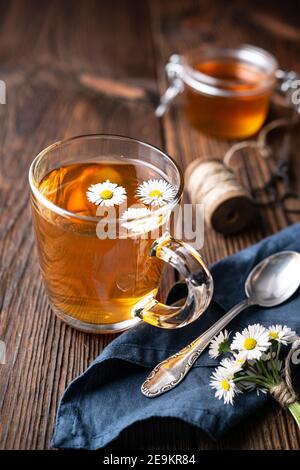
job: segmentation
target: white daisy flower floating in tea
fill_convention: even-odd
[[[210,386],[216,390],[215,395],[219,400],[223,398],[225,404],[229,403],[233,406],[233,399],[236,394],[241,392],[236,385],[233,380],[233,374],[229,373],[224,367],[218,367],[212,375],[211,377]]]
[[[177,193],[176,189],[170,184],[166,181],[161,179],[152,179],[142,183],[142,184],[138,186],[136,193],[139,198],[143,203],[147,205],[158,206],[162,206],[172,201]]]
[[[238,350],[240,358],[243,358],[247,360],[260,359],[263,353],[266,352],[270,345],[269,333],[267,329],[262,326],[258,324],[253,324],[255,325],[250,325],[242,331],[242,333],[237,332],[232,342],[231,347],[232,350]]]
[[[122,214],[122,219],[129,220],[133,220],[141,218],[151,214],[151,211],[147,208],[142,207],[138,208],[131,207]]]
[[[137,208],[131,207],[122,214],[121,219],[124,220],[123,227],[132,232],[137,233],[148,232],[158,227],[159,223],[159,218],[152,212],[148,208],[144,207]]]
[[[112,183],[107,179],[105,182],[94,184],[89,187],[87,193],[87,197],[89,201],[97,205],[110,207],[109,206],[119,205],[123,203],[126,199],[126,192],[125,188],[114,183]]]
[[[227,330],[224,330],[224,332],[222,331],[212,339],[212,340],[209,347],[209,356],[214,359],[215,359],[220,355],[223,353],[231,351],[230,350],[229,343],[228,338],[229,340],[229,335]]]
[[[295,340],[297,336],[295,331],[291,330],[289,327],[280,325],[273,325],[268,328],[269,337],[271,341],[272,340],[282,344],[286,346],[287,344],[291,343]]]

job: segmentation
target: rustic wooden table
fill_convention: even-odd
[[[79,1],[1,0],[0,5],[0,78],[7,84],[7,105],[0,105],[1,170],[0,177],[1,201],[1,302],[0,337],[7,345],[6,365],[0,366],[0,448],[5,449],[42,449],[49,448],[58,401],[68,383],[85,369],[113,337],[82,334],[65,325],[56,318],[48,305],[38,267],[31,224],[27,178],[28,167],[34,156],[44,147],[56,140],[78,134],[106,132],[132,136],[152,143],[166,150],[183,168],[194,158],[207,154],[222,154],[229,144],[201,135],[189,127],[178,106],[160,121],[153,116],[158,94],[165,89],[164,63],[172,52],[181,52],[203,43],[221,42],[226,45],[241,42],[253,43],[269,50],[277,56],[282,67],[293,68],[300,72],[299,55],[300,46],[299,7],[295,2],[270,2],[264,7],[261,2],[237,2],[178,0],[150,1]],[[154,420],[131,426],[109,448],[165,449],[299,449],[300,435],[291,417],[273,404],[238,427],[218,443],[213,442],[200,431],[179,421],[169,420]],[[265,211],[258,226],[238,236],[226,238],[211,231],[206,236],[204,254],[209,263],[236,251],[286,226],[288,221],[281,207]],[[251,170],[250,180],[255,183],[263,179],[263,171],[257,163]]]

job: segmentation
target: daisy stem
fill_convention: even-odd
[[[258,371],[260,375],[263,375],[263,371],[260,364],[260,361],[257,361],[256,364],[255,364]],[[254,368],[255,370],[255,367]]]
[[[281,345],[278,341],[277,350],[276,358],[277,362],[279,359],[279,357],[281,349]]]
[[[266,383],[267,383],[268,379],[266,376],[262,375],[254,375],[254,378],[256,378]]]
[[[257,375],[255,376],[250,377],[246,376],[238,377],[233,379],[233,382],[245,381],[248,382],[253,382],[264,387],[269,388],[270,386],[268,382],[266,382],[266,378],[263,376],[259,376]]]
[[[261,360],[258,361],[258,362],[260,365],[263,372],[263,376],[264,374],[266,378],[272,380],[273,382],[273,377],[272,375],[267,369],[263,361]]]
[[[279,364],[279,358],[281,349],[281,345],[278,341],[277,347],[276,358],[274,362],[272,358],[272,363],[277,362],[274,364],[275,372],[275,376],[278,382],[280,382],[280,376],[278,368]]]
[[[300,403],[299,401],[295,401],[295,402],[288,406],[289,411],[290,411],[294,418],[300,430]]]
[[[270,363],[271,365],[273,376],[274,382],[279,383],[280,381],[280,377],[278,369],[278,361],[276,358],[276,363],[275,365],[275,361],[273,357],[273,346],[271,345]],[[278,344],[277,346],[277,352],[278,350]]]

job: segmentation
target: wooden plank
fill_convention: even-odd
[[[0,449],[40,449],[49,448],[58,401],[68,383],[85,369],[111,339],[113,335],[95,336],[76,332],[56,319],[48,305],[38,270],[28,204],[27,173],[30,162],[41,149],[55,140],[77,134],[100,132],[130,135],[165,148],[184,168],[189,161],[203,154],[222,154],[229,145],[201,135],[189,127],[179,108],[174,108],[160,123],[153,115],[157,83],[162,93],[166,85],[163,67],[170,53],[183,51],[202,42],[253,41],[275,52],[284,67],[298,68],[299,28],[294,19],[294,9],[288,6],[282,12],[279,1],[267,8],[257,3],[254,9],[249,2],[245,12],[240,2],[232,2],[226,8],[226,14],[219,14],[224,8],[222,1],[201,2],[172,0],[140,2],[116,0],[110,2],[15,0],[10,2],[2,0],[0,24],[0,78],[7,83],[7,106],[0,105],[0,203],[1,207],[0,268],[1,295],[0,338],[7,343],[7,364],[0,369]],[[259,448],[299,448],[299,434],[291,418],[274,406],[270,406],[259,416],[255,416],[217,444],[195,428],[176,420],[153,420],[130,427],[108,448],[165,449]],[[286,225],[286,216],[280,208],[276,211],[265,211],[261,225],[237,237],[225,237],[207,231],[204,253],[209,263],[235,251]],[[249,168],[250,178],[259,182],[265,169]]]
[[[283,11],[279,2],[273,2],[271,7],[251,2],[228,2],[225,7],[224,2],[218,1],[209,2],[188,0],[184,2],[171,0],[163,2],[150,2],[155,53],[160,92],[165,91],[167,84],[163,68],[172,53],[182,53],[201,44],[218,44],[229,45],[243,43],[251,43],[268,49],[278,57],[281,66],[299,70],[298,56],[299,40],[299,27],[293,23],[293,13],[289,7]],[[299,449],[300,437],[292,418],[273,405],[270,412],[263,410],[263,417],[256,416],[240,426],[227,437],[214,444],[200,432],[195,432],[198,448],[289,449]],[[178,103],[162,120],[165,134],[166,147],[170,154],[174,156],[184,169],[192,159],[208,156],[222,157],[230,144],[203,135],[191,128]],[[211,262],[237,251],[286,226],[287,222],[286,215],[281,207],[263,210],[260,223],[238,236],[226,237],[217,234],[212,230],[206,230],[203,252],[206,258]],[[249,179],[254,186],[262,184],[267,172],[266,166],[257,161],[251,162],[253,156],[248,154],[244,161],[248,161],[247,168]]]
[[[39,449],[49,447],[58,401],[68,383],[85,369],[111,339],[112,335],[102,336],[82,334],[71,329],[55,318],[49,307],[41,281],[34,245],[28,199],[27,173],[30,162],[40,150],[55,140],[78,134],[102,132],[130,135],[160,146],[160,126],[153,113],[154,107],[151,93],[155,87],[154,61],[146,8],[143,2],[132,4],[129,0],[114,2],[60,2],[20,1],[5,3],[1,11],[0,76],[7,84],[7,105],[1,107],[0,139],[1,143],[1,201],[3,209],[1,216],[1,304],[0,337],[7,345],[7,364],[0,369],[0,448],[5,449]],[[83,73],[100,80],[124,82],[123,96],[117,96],[109,90],[92,89],[80,80]],[[151,90],[142,96],[126,96],[131,89]]]

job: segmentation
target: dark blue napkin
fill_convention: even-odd
[[[173,331],[158,329],[145,324],[140,324],[133,329],[121,335],[111,342],[84,373],[70,384],[66,390],[59,406],[53,444],[57,448],[76,448],[95,449],[103,447],[119,435],[121,431],[133,423],[152,417],[175,417],[199,427],[215,439],[220,437],[233,426],[263,405],[268,398],[263,395],[257,396],[255,392],[241,395],[237,399],[234,406],[226,405],[214,397],[214,392],[209,386],[210,376],[218,361],[212,360],[206,351],[199,359],[192,370],[180,385],[162,396],[152,399],[144,397],[140,391],[140,387],[153,366],[186,345],[206,329],[230,308],[244,297],[244,282],[251,269],[266,256],[281,250],[293,250],[300,251],[300,224],[296,224],[272,236],[249,248],[216,263],[211,268],[215,284],[214,300],[206,312],[195,322],[187,327]],[[298,291],[289,301],[278,307],[266,309],[256,307],[248,308],[228,327],[232,331],[241,329],[249,324],[259,322],[267,326],[275,323],[286,324],[299,333],[300,296]]]

